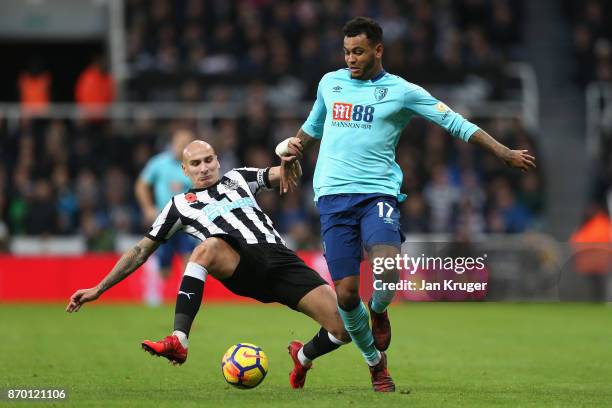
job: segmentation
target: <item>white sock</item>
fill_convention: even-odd
[[[176,330],[171,333],[176,336],[179,340],[182,346],[186,349],[188,348],[188,341],[187,336],[184,332]]]
[[[372,361],[367,361],[366,359],[367,364],[371,367],[375,366],[380,362],[382,358],[382,355],[379,350],[376,359]]]
[[[347,343],[340,340],[336,338],[332,334],[328,332],[328,337],[332,343],[336,344],[341,346],[347,344]]]
[[[202,281],[205,282],[206,277],[208,273],[205,267],[194,262],[188,262],[185,268],[184,276],[189,276]]]
[[[298,355],[298,359],[303,366],[306,366],[310,364],[311,362],[311,360],[306,357],[303,351],[303,346],[299,351],[297,357]]]

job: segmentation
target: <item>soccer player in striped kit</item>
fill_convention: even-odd
[[[395,291],[387,290],[375,291],[368,305],[372,324],[370,329],[368,313],[359,296],[359,277],[362,248],[366,249],[370,262],[377,258],[395,258],[399,253],[403,238],[400,230],[398,204],[407,197],[400,192],[403,175],[395,159],[395,150],[402,131],[413,116],[421,116],[447,130],[452,136],[483,147],[510,166],[526,171],[535,166],[535,158],[525,150],[511,150],[432,96],[424,89],[384,70],[382,66],[382,30],[378,23],[367,17],[357,17],[345,24],[343,46],[347,68],[327,73],[320,80],[315,101],[307,119],[295,137],[281,142],[276,149],[276,153],[287,160],[300,158],[303,150],[320,141],[320,148],[313,180],[315,198],[319,212],[326,260],[335,286],[340,314],[351,337],[370,367],[374,389],[378,391],[395,391],[395,386],[388,372],[385,351],[390,345],[391,331],[387,310]],[[398,271],[393,268],[384,271],[379,278],[386,283],[398,281]]]
[[[175,232],[182,230],[202,241],[195,249],[189,258],[177,297],[173,333],[160,341],[144,341],[141,346],[152,354],[165,357],[175,365],[186,362],[190,329],[202,301],[205,279],[209,273],[234,293],[253,298],[263,303],[277,302],[308,315],[322,326],[312,340],[305,344],[295,340],[290,343],[289,351],[295,367],[289,377],[292,388],[302,388],[313,360],[338,348],[350,340],[339,315],[335,293],[320,275],[309,267],[292,251],[288,249],[269,218],[260,208],[254,198],[260,190],[279,186],[282,173],[286,191],[290,191],[297,186],[297,179],[301,174],[299,163],[283,161],[282,165],[265,169],[239,168],[220,175],[217,155],[208,143],[198,140],[188,144],[183,153],[183,169],[194,187],[187,192],[173,196],[158,216],[149,232],[136,246],[125,252],[107,276],[94,288],[76,290],[66,308],[67,312],[77,312],[84,303],[94,301],[104,292],[125,278],[142,265],[161,243],[171,238]]]

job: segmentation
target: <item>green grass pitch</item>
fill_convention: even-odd
[[[428,303],[393,305],[390,310],[394,338],[389,353],[389,367],[398,389],[394,394],[375,394],[370,387],[368,370],[354,345],[349,345],[316,361],[308,377],[305,389],[296,391],[289,388],[288,375],[291,365],[285,346],[292,339],[308,340],[318,327],[306,317],[280,306],[204,304],[192,329],[189,358],[184,366],[172,367],[165,359],[152,357],[140,349],[140,341],[147,338],[158,339],[169,333],[173,319],[173,307],[152,308],[138,306],[88,304],[77,314],[69,315],[63,311],[64,305],[1,305],[2,342],[0,388],[17,387],[55,387],[69,389],[69,399],[64,402],[40,402],[35,406],[112,406],[173,407],[206,406],[251,408],[260,406],[315,407],[366,406],[370,407],[497,406],[568,406],[612,406],[612,308],[605,305],[575,304]],[[220,372],[220,359],[228,346],[241,341],[251,342],[263,347],[271,362],[268,376],[258,388],[251,390],[235,390],[225,383]],[[28,406],[27,402],[11,403],[2,396],[0,406]]]

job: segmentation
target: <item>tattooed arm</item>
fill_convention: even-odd
[[[503,161],[507,166],[517,168],[525,172],[536,167],[535,161],[535,157],[529,154],[528,150],[512,150],[499,142],[483,130],[479,129],[469,138],[469,143],[480,145],[487,150]]]
[[[124,253],[109,273],[96,287],[78,290],[71,296],[70,301],[66,308],[66,312],[76,312],[81,308],[84,303],[90,302],[96,300],[101,294],[128,276],[144,263],[148,258],[158,247],[160,243],[145,237],[135,246]]]

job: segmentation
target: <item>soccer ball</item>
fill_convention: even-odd
[[[268,360],[266,355],[260,347],[249,343],[239,343],[232,346],[227,350],[222,359],[221,366],[222,373],[226,381],[233,386],[240,388],[253,388],[260,384],[266,376],[268,368]]]

